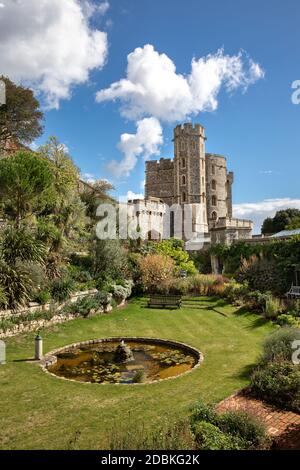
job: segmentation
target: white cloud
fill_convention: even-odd
[[[158,120],[153,117],[145,118],[137,122],[137,129],[136,134],[130,134],[126,133],[122,134],[118,146],[119,150],[125,155],[121,161],[112,160],[108,166],[109,170],[117,177],[128,176],[135,166],[139,156],[149,157],[151,155],[159,155],[159,146],[163,143],[162,128]]]
[[[233,209],[234,217],[250,219],[254,221],[254,233],[260,233],[261,227],[263,222],[265,218],[275,216],[276,211],[288,208],[295,208],[300,209],[300,199],[285,198],[279,199],[266,199],[262,201],[254,203],[248,203],[234,204]]]
[[[24,0],[2,0],[1,4],[5,7],[0,9],[0,72],[9,76],[12,80],[27,84],[42,94],[49,108],[58,108],[60,100],[70,98],[73,86],[87,82],[91,71],[95,69],[100,69],[104,66],[107,54],[107,34],[90,26],[91,16],[97,13],[104,14],[109,5],[106,1],[96,6],[94,2],[90,0]]]
[[[111,84],[109,88],[101,90],[96,94],[96,100],[100,102],[119,99],[122,103],[121,114],[130,119],[137,119],[143,116],[153,116],[159,119],[170,122],[184,119],[190,115],[195,115],[202,111],[215,111],[218,106],[218,95],[223,85],[229,93],[239,88],[245,91],[249,86],[264,76],[262,68],[245,54],[241,52],[234,56],[225,55],[222,49],[213,54],[197,59],[192,60],[190,74],[185,76],[176,72],[176,65],[165,53],[159,54],[152,45],[148,44],[143,47],[139,47],[127,56],[127,77]]]
[[[141,193],[135,193],[131,191],[128,191],[126,196],[126,200],[143,199],[144,199],[144,195]]]
[[[82,180],[87,182],[88,183],[94,183],[97,179],[95,175],[90,173],[83,173],[81,176]]]

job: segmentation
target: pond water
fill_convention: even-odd
[[[84,345],[65,349],[61,352],[56,353],[57,362],[48,367],[49,371],[56,375],[82,382],[100,383],[121,383],[125,384],[140,383],[146,383],[179,375],[193,368],[199,362],[199,355],[193,350],[179,344],[175,346],[164,343],[156,342],[152,340],[139,342],[138,340],[124,340],[127,342],[117,341],[108,341]]]

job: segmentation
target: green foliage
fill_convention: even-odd
[[[283,310],[283,306],[281,300],[271,295],[268,295],[266,299],[264,314],[265,318],[270,319],[274,319],[278,317],[281,313]]]
[[[289,326],[291,327],[296,326],[299,324],[296,318],[295,318],[290,314],[281,314],[277,317],[276,322],[277,324],[281,326]]]
[[[193,261],[196,268],[200,273],[206,274],[210,274],[212,269],[211,265],[211,261],[210,250],[206,248],[204,248],[204,249],[196,251],[190,252],[190,257],[192,261]]]
[[[21,306],[24,306],[30,299],[33,288],[33,283],[28,271],[25,266],[19,263],[12,265],[7,264],[4,260],[0,258],[0,284],[2,289],[5,293],[7,307],[14,310]]]
[[[33,301],[38,303],[42,305],[44,305],[50,302],[51,298],[51,295],[49,290],[47,289],[41,289],[35,293],[32,299]]]
[[[271,291],[275,293],[281,293],[285,291],[286,287],[286,280],[282,277],[282,273],[275,259],[261,258],[254,255],[248,259],[242,259],[240,270],[237,276],[238,281],[241,282],[247,281],[251,289],[262,291],[262,292]]]
[[[0,252],[2,259],[10,265],[15,264],[17,260],[24,262],[31,262],[42,263],[46,255],[45,246],[40,241],[36,239],[32,232],[25,227],[22,227],[18,229],[11,227],[6,228],[0,234]]]
[[[99,312],[100,308],[103,306],[101,297],[97,295],[90,295],[77,300],[78,301],[70,303],[64,307],[64,312],[69,313],[75,314],[76,313],[80,315],[85,318]]]
[[[67,300],[71,295],[74,290],[75,285],[73,280],[72,279],[67,277],[68,278],[64,278],[60,279],[60,278],[54,280],[51,285],[50,289],[51,293],[53,299],[59,302],[62,302]]]
[[[218,421],[220,429],[224,432],[230,435],[242,440],[245,447],[254,449],[257,448],[261,448],[267,443],[266,431],[263,425],[252,415],[244,411],[228,411],[222,414],[221,414]]]
[[[262,234],[272,234],[277,233],[285,229],[294,228],[298,228],[300,225],[300,210],[292,208],[277,211],[274,217],[265,219],[262,226]]]
[[[6,90],[6,105],[0,106],[0,140],[4,141],[8,138],[12,138],[14,141],[26,144],[30,143],[41,135],[43,129],[42,124],[43,114],[40,109],[40,105],[38,101],[35,97],[32,89],[26,88],[22,86],[14,84],[10,79],[4,76],[0,76],[0,79],[5,82]]]
[[[113,240],[105,240],[95,239],[91,249],[91,255],[93,262],[93,271],[95,276],[101,279],[105,279],[110,278],[115,279],[126,275],[127,265],[127,255],[125,249],[121,245],[119,239]]]
[[[190,419],[191,429],[195,437],[199,449],[206,450],[210,450],[255,449],[264,447],[267,442],[266,432],[263,425],[256,420],[252,415],[242,411],[230,411],[223,413],[217,413],[213,407],[202,402],[198,402],[192,409]]]
[[[76,166],[75,166],[64,145],[60,143],[55,136],[51,136],[45,145],[39,147],[38,151],[40,155],[39,159],[48,161],[51,167],[54,180],[54,186],[56,194],[55,199],[55,206],[58,207],[65,206],[65,202],[69,200],[70,194],[73,195],[78,186],[79,172]]]
[[[3,285],[2,287],[0,283],[0,309],[3,309],[7,307],[8,300]]]
[[[216,426],[209,422],[201,421],[195,424],[194,430],[194,434],[198,449],[203,450],[242,450],[244,447],[243,442],[240,438],[233,436],[227,434],[223,432]]]
[[[13,155],[0,160],[0,202],[7,217],[11,218],[15,222],[18,227],[22,220],[31,216],[41,214],[53,196],[53,175],[49,163],[45,160],[30,152],[20,151]]]
[[[156,244],[154,248],[156,253],[162,254],[168,256],[173,259],[176,267],[178,271],[185,270],[189,275],[198,273],[193,261],[190,258],[188,252],[184,250],[184,241],[177,239],[167,239],[169,240],[164,240]]]
[[[289,289],[294,279],[295,267],[299,266],[300,252],[300,236],[294,236],[287,240],[277,240],[267,243],[246,244],[243,242],[235,243],[230,246],[217,245],[211,249],[211,253],[219,257],[225,268],[225,272],[236,274],[240,271],[241,261],[245,260],[249,261],[254,255],[254,259],[262,260],[253,263],[254,267],[249,270],[249,279],[252,283],[250,288],[264,291],[269,290],[276,295],[281,295],[286,293]],[[247,278],[242,272],[242,280]]]
[[[290,409],[299,412],[300,410],[300,367],[292,364],[293,363],[281,362],[271,362],[262,367],[258,367],[251,376],[251,389],[254,394],[261,399],[276,405],[280,407]]]
[[[292,346],[293,341],[300,340],[300,330],[296,328],[283,328],[269,336],[265,341],[263,345],[263,350],[261,358],[259,363],[264,364],[270,362],[278,362],[291,361],[293,351]]]

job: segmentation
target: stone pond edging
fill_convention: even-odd
[[[74,382],[78,384],[88,385],[109,386],[114,385],[123,386],[147,386],[169,380],[173,380],[188,374],[192,372],[202,364],[204,357],[202,353],[197,349],[185,343],[160,338],[148,337],[123,336],[121,337],[113,337],[101,338],[73,343],[51,351],[45,355],[43,359],[39,363],[43,370],[50,375],[58,379]],[[117,341],[122,341],[120,340],[129,341],[136,341],[148,343],[152,343],[178,347],[179,345],[182,350],[191,353],[197,357],[197,363],[190,369],[176,376],[168,377],[163,379],[159,379],[146,383],[132,383],[128,384],[123,383],[103,384],[88,382],[79,382],[76,380],[56,375],[49,371],[48,368],[57,362],[57,358],[56,354],[72,349],[78,348],[82,346]]]

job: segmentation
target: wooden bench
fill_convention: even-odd
[[[179,295],[156,295],[150,294],[150,298],[148,302],[147,306],[151,308],[172,308],[176,309],[181,307],[181,296]]]
[[[300,298],[300,286],[294,286],[292,285],[290,289],[286,294],[287,298]]]

